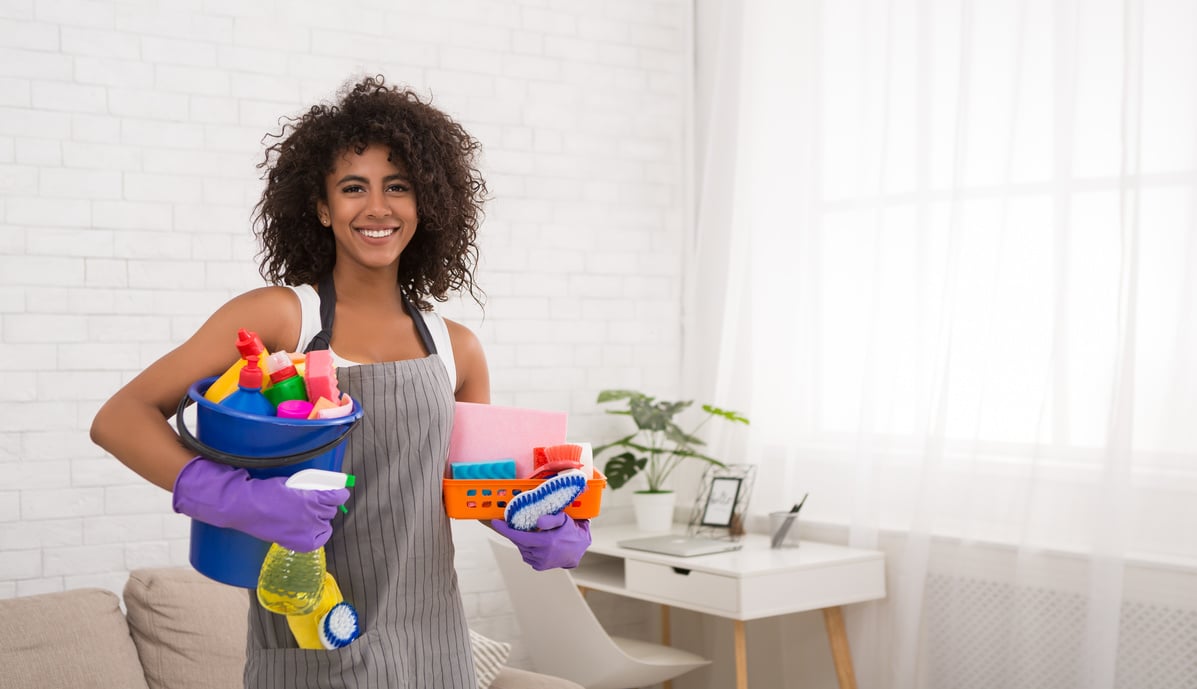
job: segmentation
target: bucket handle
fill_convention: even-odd
[[[296,454],[262,457],[249,457],[227,453],[212,447],[198,439],[187,427],[183,417],[184,410],[194,402],[189,395],[184,395],[179,402],[175,419],[180,439],[187,448],[206,458],[220,463],[242,468],[253,469],[272,468],[302,462],[325,453],[335,448],[361,421],[360,416],[347,426],[345,430],[335,438],[319,447]]]

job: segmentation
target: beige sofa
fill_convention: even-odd
[[[122,614],[118,596],[104,589],[85,589],[0,600],[0,689],[241,689],[249,592],[214,582],[187,568],[142,569],[132,572],[123,592],[127,614]],[[502,666],[510,646],[472,634],[480,685],[496,689],[583,689],[572,682]]]

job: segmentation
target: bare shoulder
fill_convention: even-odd
[[[298,298],[290,288],[281,286],[268,286],[248,291],[230,300],[209,319],[225,322],[237,321],[243,324],[235,326],[233,332],[242,327],[256,332],[261,338],[269,351],[289,351],[294,348],[299,338],[301,323],[301,308]]]
[[[456,400],[464,402],[490,403],[489,369],[481,342],[474,332],[464,325],[449,319],[444,318],[452,347],[457,373]]]
[[[298,339],[300,308],[298,300],[290,290],[284,287],[264,287],[238,295],[222,305],[184,342],[154,362],[119,391],[118,395],[143,400],[158,407],[168,417],[190,383],[205,377],[219,375],[239,357],[235,347],[238,331],[243,328],[259,335],[268,351],[281,351],[294,347]]]

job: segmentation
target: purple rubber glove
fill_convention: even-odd
[[[285,548],[299,552],[310,552],[324,545],[332,534],[331,520],[336,516],[338,507],[349,499],[349,491],[345,488],[329,490],[297,490],[285,486],[286,477],[252,479],[246,470],[225,465],[197,456],[181,470],[174,484],[172,505],[175,511],[214,526],[239,530],[261,540],[276,543]]]
[[[537,531],[521,531],[509,527],[503,519],[493,519],[491,524],[495,531],[505,536],[517,546],[525,562],[538,571],[556,568],[572,569],[577,566],[582,556],[591,543],[589,520],[576,520],[563,513],[543,515],[537,519]]]

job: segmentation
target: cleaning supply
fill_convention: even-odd
[[[298,374],[289,355],[285,352],[275,352],[266,358],[264,367],[269,376],[271,385],[262,392],[276,407],[281,403],[290,400],[306,400],[307,396],[304,379]]]
[[[256,595],[261,605],[272,612],[287,615],[303,615],[313,612],[321,602],[326,570],[323,546],[309,552],[298,552],[273,543],[268,551],[261,568]],[[352,487],[355,482],[353,475],[318,469],[305,469],[287,478],[285,485],[289,488],[297,490],[328,490]]]
[[[494,530],[507,538],[517,546],[523,560],[536,571],[558,568],[571,569],[578,566],[592,540],[589,528],[589,520],[570,518],[565,512],[540,516],[536,520],[534,530],[518,530],[511,528],[503,519],[493,519],[490,523]]]
[[[517,479],[527,479],[533,474],[533,448],[550,446],[566,442],[568,416],[565,412],[551,411],[457,401],[455,405],[454,419],[449,442],[448,462],[488,461],[495,458],[511,457],[516,461]]]
[[[324,649],[330,650],[345,646],[360,635],[357,613],[353,606],[344,601],[343,595],[333,576],[326,572],[324,578],[320,601],[312,612],[300,615],[288,615],[286,619],[294,637],[301,649],[315,650]]]
[[[450,465],[451,475],[454,480],[501,479],[515,479],[515,463],[513,459],[500,459],[502,460],[471,462],[459,462]]]
[[[582,464],[581,470],[589,477],[594,476],[595,470],[594,471],[593,448],[591,442],[580,442],[574,443],[583,448],[579,460]]]
[[[351,413],[353,409],[353,402],[351,397],[347,394],[342,394],[339,402],[334,403],[323,397],[319,399],[313,407],[312,413],[309,418],[320,419],[330,419],[342,417]]]
[[[298,374],[302,377],[305,375],[306,365],[306,354],[301,352],[293,352],[288,354],[292,364],[295,368]]]
[[[281,418],[296,419],[309,419],[314,406],[306,400],[285,400],[278,405],[277,410],[277,416]]]
[[[534,448],[533,457],[533,473],[530,478],[548,478],[567,469],[583,469],[581,458],[583,450],[582,446],[578,444],[560,444],[541,448]]]
[[[322,398],[335,402],[341,399],[336,376],[335,366],[330,350],[314,350],[306,353],[304,378],[308,400],[315,404]]]
[[[347,602],[340,602],[331,609],[321,620],[319,626],[319,639],[323,647],[328,650],[332,650],[346,646],[361,634],[359,619],[356,609]]]
[[[257,589],[261,566],[272,542],[298,550],[312,550],[329,540],[338,506],[349,499],[351,491],[295,491],[285,486],[286,477],[308,467],[340,471],[346,452],[348,434],[360,423],[364,412],[355,400],[355,412],[345,418],[317,421],[298,420],[244,413],[206,399],[202,395],[217,377],[211,376],[193,382],[177,407],[174,422],[181,444],[193,453],[225,465],[244,468],[239,483],[228,482],[234,498],[223,497],[219,491],[206,492],[206,499],[220,501],[209,507],[213,511],[235,510],[244,516],[233,524],[186,512],[191,517],[189,561],[198,572],[221,583],[250,590]],[[289,539],[276,538],[257,526],[276,521],[295,530]],[[254,498],[262,484],[272,487],[273,494],[264,500]],[[187,414],[189,405],[195,414]],[[300,508],[305,514],[292,512]]]
[[[308,552],[299,552],[287,549],[275,543],[271,545],[262,566],[257,589],[257,597],[262,607],[274,613],[286,615],[303,615],[313,612],[320,602],[326,567],[324,547]]]
[[[238,330],[235,346],[241,357],[232,365],[208,387],[203,396],[210,401],[218,403],[237,389],[239,380],[239,372],[246,364],[247,358],[252,355],[258,356],[260,361],[268,354],[262,341],[255,332],[242,328]]]
[[[238,373],[238,388],[223,398],[218,404],[247,413],[268,416],[274,416],[276,412],[275,406],[261,391],[262,371],[258,365],[258,357],[254,355],[249,355]]]
[[[509,502],[504,512],[504,520],[511,528],[522,531],[530,531],[536,528],[538,517],[560,513],[573,502],[576,497],[587,489],[587,479],[583,472],[577,469],[569,469],[547,479],[535,488],[515,495]]]
[[[353,474],[320,469],[311,468],[299,471],[287,478],[285,485],[296,490],[331,490],[341,488],[351,488],[355,486],[356,478]]]

